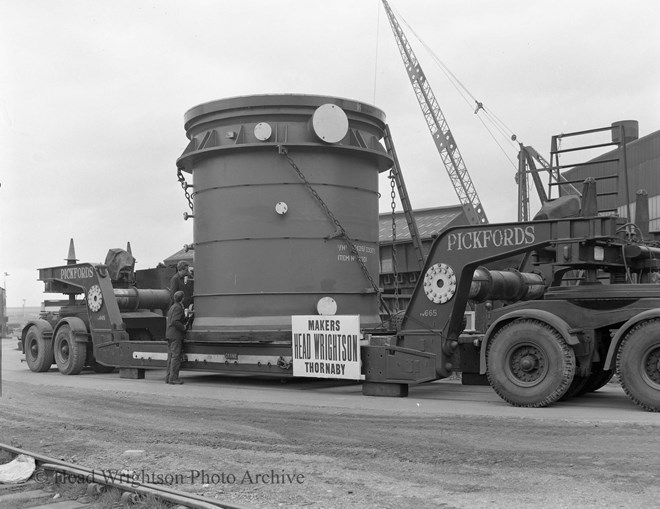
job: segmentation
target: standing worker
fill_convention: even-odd
[[[182,260],[177,263],[177,271],[171,278],[169,287],[171,299],[171,302],[174,302],[173,296],[177,291],[181,291],[185,294],[182,303],[184,308],[188,308],[193,300],[193,292],[194,288],[193,283],[193,279],[188,262]]]
[[[166,336],[168,344],[168,351],[166,383],[178,385],[185,383],[179,377],[179,373],[186,327],[185,323],[186,319],[182,302],[184,298],[184,291],[176,291],[173,296],[174,302],[169,309],[167,315],[167,321]]]

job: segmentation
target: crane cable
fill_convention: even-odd
[[[471,109],[475,107],[474,111],[491,137],[515,169],[518,170],[518,164],[512,160],[491,129],[486,124],[483,117],[479,115],[480,111],[490,121],[492,125],[510,144],[515,149],[519,149],[516,143],[517,137],[511,129],[495,115],[485,108],[482,102],[478,101],[470,91],[446,65],[439,58],[433,51],[419,36],[397,10],[397,17],[405,24],[407,28],[428,52],[436,63],[447,77],[450,82],[470,107]]]
[[[378,74],[378,56],[380,33],[379,26],[380,28],[380,8],[377,7],[377,13],[376,36],[376,50],[374,70],[374,77],[373,100],[373,104],[376,104],[377,82]]]

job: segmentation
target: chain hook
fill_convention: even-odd
[[[188,192],[188,188],[195,187],[191,184],[188,184],[185,179],[182,172],[181,168],[177,167],[177,178],[184,192],[184,194],[188,202],[189,207],[192,213],[194,212],[193,208],[193,204],[192,195]]]
[[[392,227],[391,225],[392,233],[392,267],[394,282],[394,311],[396,314],[399,310],[399,297],[400,291],[399,286],[397,266],[398,265],[396,243],[397,238],[396,217],[395,208],[396,210],[396,181],[394,171],[390,168],[389,180],[390,178],[391,194],[391,213]]]

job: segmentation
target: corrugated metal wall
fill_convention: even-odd
[[[598,202],[598,210],[617,210],[621,216],[627,217],[626,203],[631,203],[631,212],[634,219],[634,208],[636,192],[641,189],[646,190],[649,196],[650,231],[660,231],[660,131],[657,131],[627,144],[627,151],[629,190],[630,195],[626,201],[625,194],[625,181],[622,175],[618,175],[618,170],[615,163],[594,164],[569,170],[562,174],[569,180],[582,181],[588,177],[595,177],[598,181],[598,193],[617,193],[610,196],[600,196]],[[613,150],[592,160],[598,161],[615,157],[617,151]],[[611,175],[617,175],[619,180],[604,178]],[[580,189],[580,185],[575,186]]]

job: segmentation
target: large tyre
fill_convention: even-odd
[[[27,331],[25,339],[25,355],[26,361],[30,369],[34,372],[45,372],[50,368],[54,361],[53,345],[52,341],[44,339],[41,331],[37,326],[33,325]]]
[[[491,386],[502,399],[515,406],[526,407],[544,407],[555,402],[565,394],[574,379],[576,363],[573,350],[556,330],[543,322],[531,319],[518,319],[504,326],[490,341],[487,350],[487,375]]]
[[[81,372],[85,364],[87,349],[87,344],[75,341],[73,333],[71,329],[68,325],[62,325],[58,330],[54,342],[54,355],[59,371],[65,375],[76,375]]]
[[[618,350],[616,368],[622,386],[627,395],[637,404],[649,411],[660,412],[660,320],[649,320],[637,324],[624,338]]]
[[[614,374],[613,370],[604,371],[602,368],[602,364],[599,364],[598,367],[594,368],[592,372],[589,376],[586,383],[582,389],[574,395],[578,397],[598,390],[606,385],[610,381]]]
[[[565,401],[577,396],[583,394],[584,387],[587,385],[590,379],[589,377],[582,377],[575,375],[573,380],[566,392],[558,399],[561,401]]]

